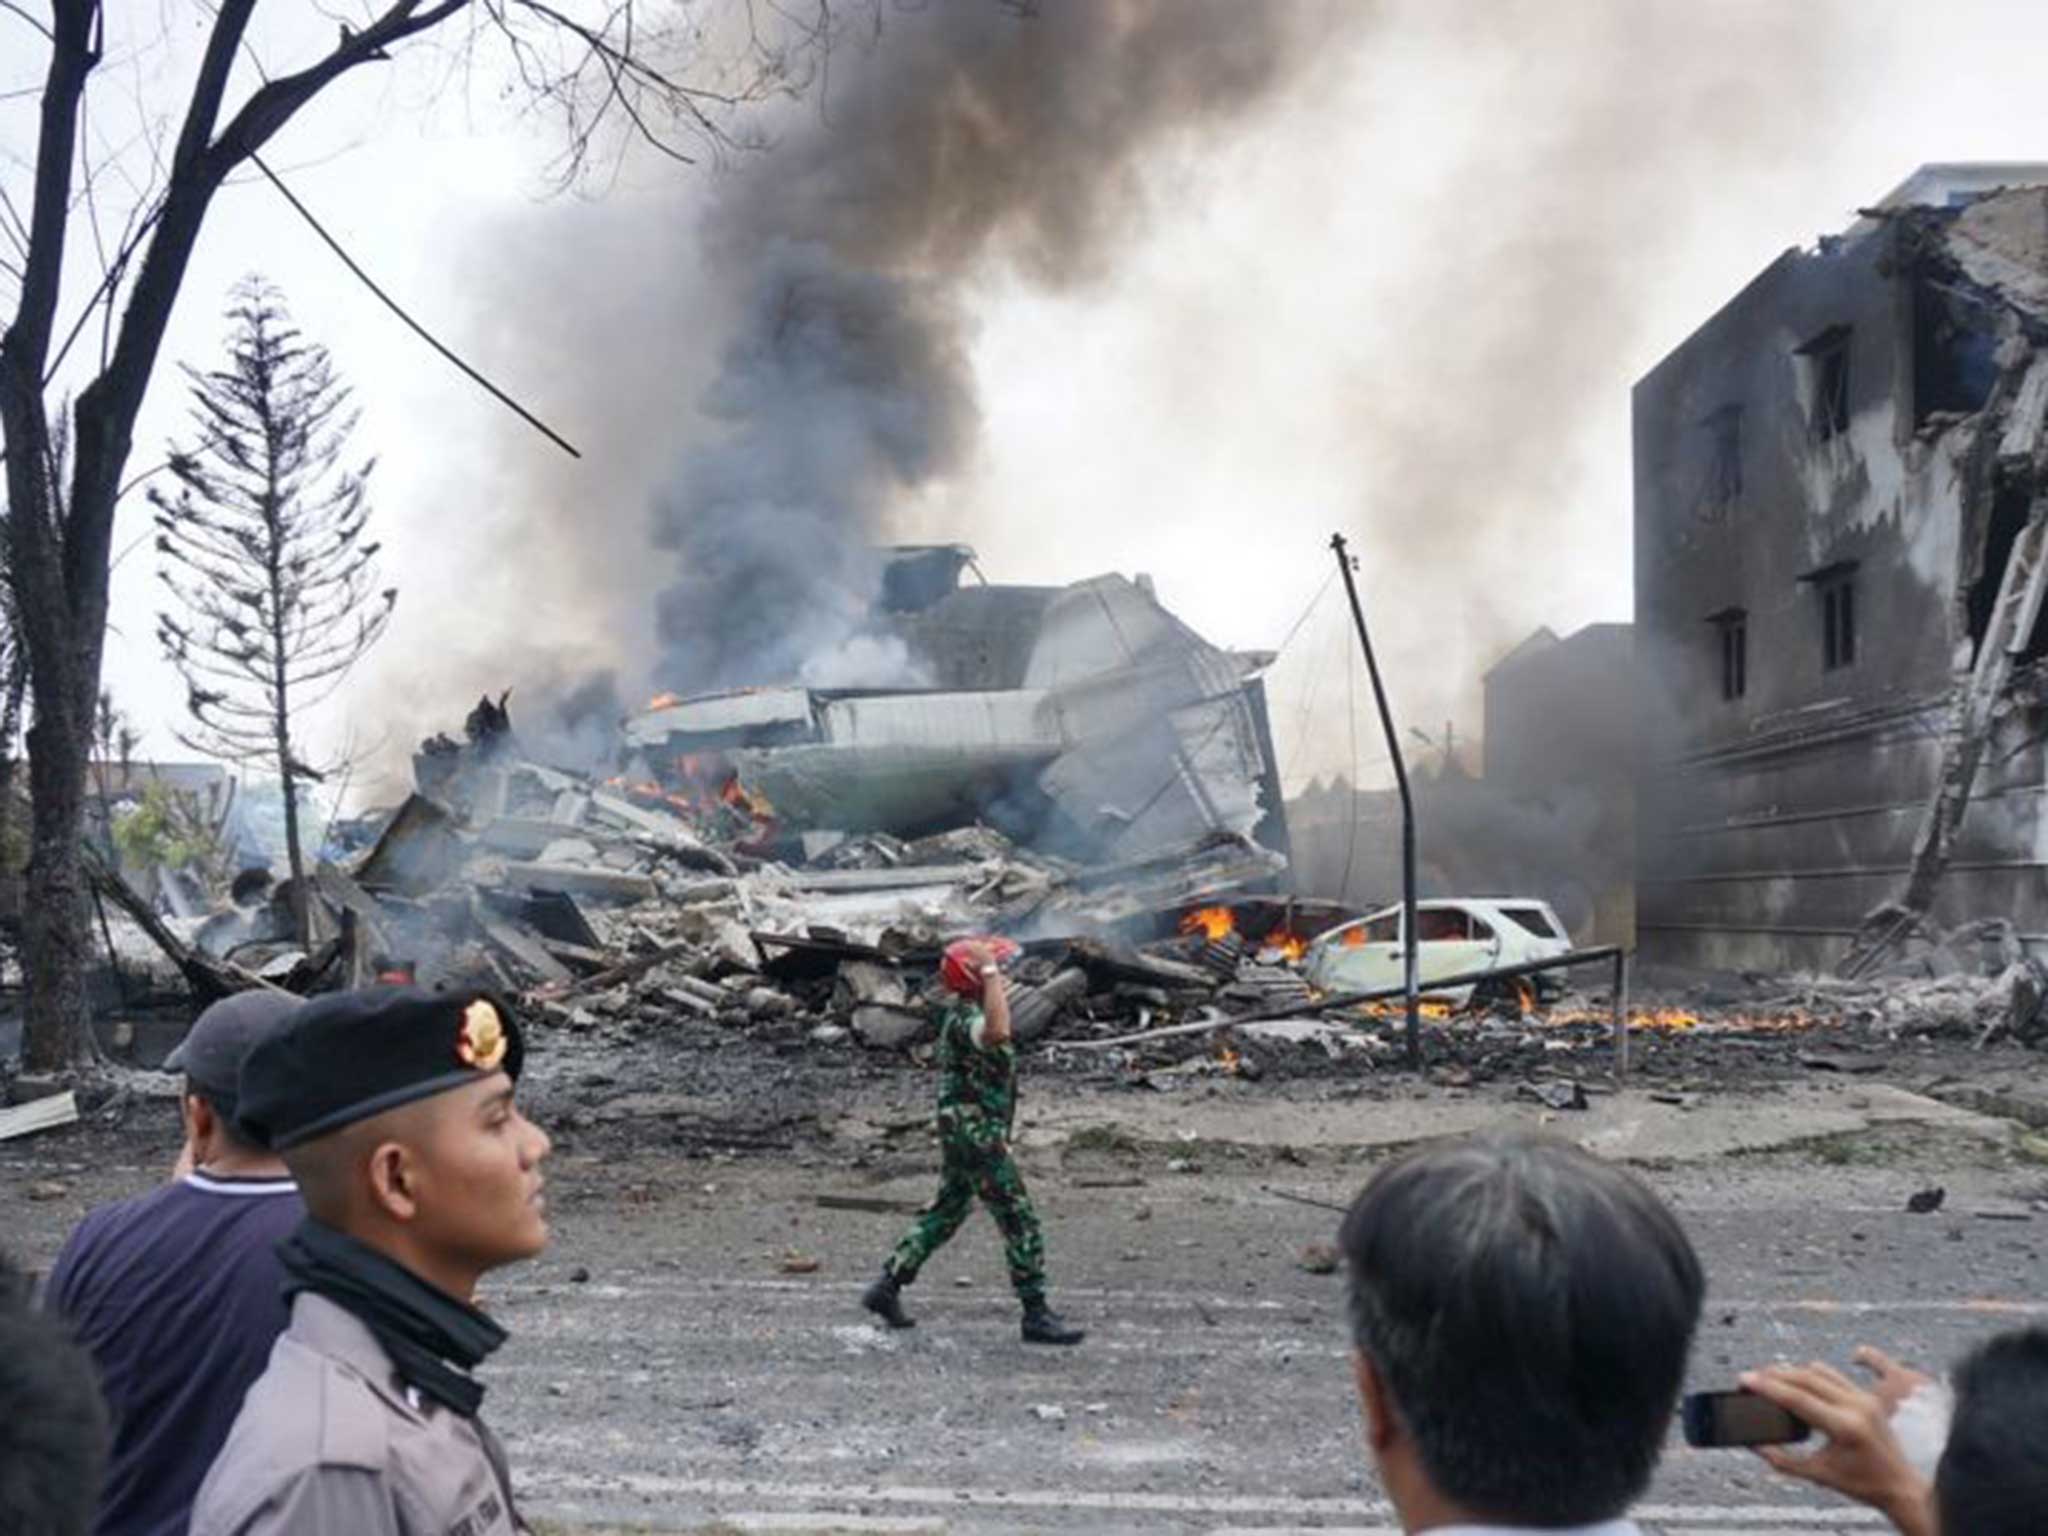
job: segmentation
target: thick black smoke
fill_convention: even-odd
[[[867,626],[892,506],[965,468],[979,427],[963,290],[998,261],[1049,287],[1075,284],[1108,269],[1119,241],[1145,212],[1137,173],[1142,158],[1172,135],[1214,131],[1266,99],[1301,60],[1318,6],[1233,0],[1051,0],[1028,8],[985,0],[957,0],[931,8],[883,5],[873,37],[838,47],[823,97],[807,104],[790,134],[721,187],[700,234],[713,309],[737,317],[714,382],[695,407],[717,430],[691,448],[655,510],[656,543],[674,553],[678,575],[657,600],[662,686],[684,691],[800,677],[819,686],[917,682],[900,645]]]

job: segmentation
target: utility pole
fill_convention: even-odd
[[[1420,1070],[1422,1055],[1418,999],[1418,953],[1416,903],[1416,835],[1412,796],[1404,759],[1376,661],[1354,577],[1354,563],[1342,533],[1334,533],[1331,542],[1343,578],[1397,782],[1402,812],[1402,934],[1405,1017],[1405,1044],[1408,1066]]]

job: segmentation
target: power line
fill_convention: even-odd
[[[1298,760],[1304,756],[1310,726],[1313,719],[1313,706],[1329,661],[1328,645],[1318,657],[1303,694],[1289,761]]]
[[[1308,620],[1336,578],[1334,572],[1324,578],[1323,582],[1288,632],[1275,654],[1276,659],[1286,651]]]
[[[571,456],[581,459],[580,450],[506,393],[430,333],[372,279],[258,155],[249,156],[256,167],[359,281],[409,328],[470,379]]]
[[[1347,847],[1343,878],[1340,883],[1338,900],[1348,899],[1356,851],[1359,819],[1357,807],[1358,782],[1361,771],[1359,755],[1355,690],[1357,660],[1356,651],[1346,644],[1347,723],[1349,728],[1351,763]]]

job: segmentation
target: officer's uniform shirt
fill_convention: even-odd
[[[268,1368],[252,1389],[195,1503],[190,1536],[282,1536],[310,1532],[371,1536],[510,1536],[527,1531],[513,1511],[502,1450],[480,1420],[466,1418],[422,1395],[399,1379],[386,1352],[363,1322],[325,1297],[305,1291],[294,1298],[290,1326],[276,1343]]]

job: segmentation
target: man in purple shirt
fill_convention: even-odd
[[[181,1104],[187,1138],[178,1177],[164,1188],[90,1212],[68,1241],[49,1276],[44,1305],[64,1318],[95,1361],[115,1435],[95,1536],[184,1536],[197,1491],[288,1318],[276,1245],[304,1218],[304,1205],[283,1162],[244,1139],[234,1122],[237,1076],[248,1050],[283,1024],[300,1002],[285,994],[256,990],[216,1003],[205,1011],[164,1065],[186,1076]]]

